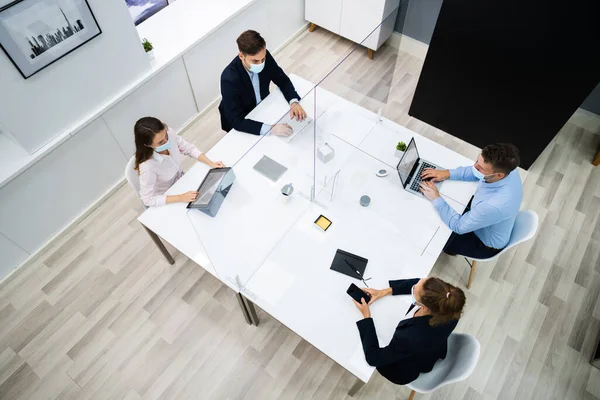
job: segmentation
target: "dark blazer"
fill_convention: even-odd
[[[430,316],[421,316],[404,320],[399,323],[392,339],[386,347],[380,347],[372,318],[367,318],[357,322],[366,359],[369,365],[376,367],[379,373],[394,383],[402,385],[409,383],[416,379],[421,372],[430,372],[437,360],[445,358],[447,351],[447,339],[458,323],[458,319],[435,327],[429,325]],[[417,283],[418,279],[391,281],[389,283],[394,295],[410,294],[412,286]]]
[[[220,88],[222,97],[219,107],[222,129],[228,132],[233,128],[239,131],[259,135],[262,126],[261,122],[244,118],[257,106],[255,94],[250,77],[240,58],[236,56],[230,64],[226,67],[221,76]],[[295,98],[301,100],[289,78],[279,66],[267,50],[264,70],[259,75],[261,101],[269,95],[269,85],[272,80],[280,89],[288,102]]]

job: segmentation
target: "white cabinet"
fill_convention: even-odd
[[[361,44],[371,50],[375,51],[391,36],[395,24],[400,0],[305,0],[305,18],[313,24],[324,28],[357,43]]]

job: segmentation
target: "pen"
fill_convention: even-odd
[[[356,269],[354,267],[345,257],[344,260],[349,267],[355,272],[359,275],[357,276],[362,276],[360,272]]]

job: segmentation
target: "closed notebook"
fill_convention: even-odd
[[[332,262],[330,269],[356,279],[362,280],[365,272],[368,261],[369,260],[354,254],[338,249]]]

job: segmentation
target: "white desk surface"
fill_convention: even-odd
[[[197,211],[187,211],[183,202],[148,209],[138,218],[141,222],[235,291],[241,290],[235,281],[236,274],[245,286],[241,291],[263,309],[364,381],[369,381],[374,369],[365,362],[355,322],[360,316],[345,291],[353,279],[328,269],[338,248],[369,258],[366,276],[371,287],[386,288],[388,280],[421,277],[428,275],[451,232],[440,219],[430,202],[402,190],[395,166],[398,162],[394,155],[396,142],[414,137],[421,157],[447,168],[472,164],[471,160],[388,120],[377,121],[377,115],[318,87],[316,135],[319,146],[324,140],[335,149],[334,159],[325,164],[313,161],[315,129],[305,130],[288,144],[273,136],[260,137],[231,130],[207,155],[233,167],[237,178],[215,219]],[[382,299],[372,309],[381,345],[387,344],[409,305],[408,296]],[[290,109],[277,88],[247,117],[273,124]],[[441,192],[452,207],[461,212],[477,187],[473,183],[444,182]],[[288,167],[288,171],[274,184],[251,168],[265,154]],[[174,194],[196,189],[209,168],[198,162],[166,194]],[[302,103],[311,117],[315,114],[313,84],[291,74],[294,85],[303,98]],[[313,223],[319,214],[325,215],[334,222],[327,232],[320,232]],[[280,194],[281,186],[292,181],[296,190],[289,199]],[[371,196],[371,205],[365,209],[357,203],[362,193]],[[316,182],[317,204],[309,202],[312,180]],[[384,178],[376,177],[375,171],[387,168],[390,174]],[[338,175],[332,197],[333,178],[338,170]]]

